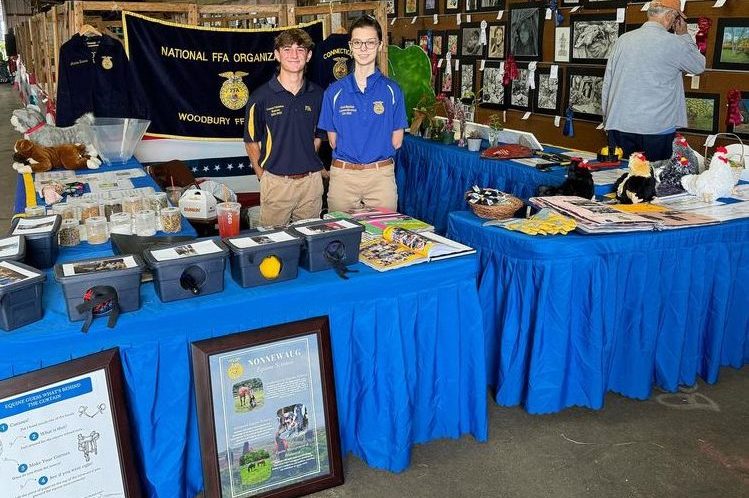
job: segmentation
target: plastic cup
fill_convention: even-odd
[[[166,189],[167,196],[171,204],[176,207],[179,206],[179,201],[183,192],[184,188],[177,186],[167,186]]]
[[[240,230],[240,214],[241,204],[236,202],[225,202],[217,204],[217,214],[219,229],[219,233],[222,238],[234,236],[238,235]]]

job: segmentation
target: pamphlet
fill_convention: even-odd
[[[132,256],[125,256],[121,257],[115,257],[102,259],[93,261],[70,263],[62,264],[63,276],[69,276],[80,275],[99,272],[134,268],[138,266],[136,262]]]
[[[0,240],[0,258],[7,258],[14,255],[18,253],[19,250],[20,238],[19,236],[13,236]]]
[[[328,232],[349,229],[358,227],[355,224],[345,220],[339,220],[333,221],[327,220],[322,220],[318,223],[312,224],[305,226],[295,228],[298,232],[308,236],[317,235]]]
[[[0,264],[0,287],[20,282],[36,276],[37,275],[16,265],[9,261],[2,261]]]
[[[577,229],[585,233],[608,233],[634,231],[654,230],[656,226],[655,222],[638,214],[622,212],[608,205],[580,197],[572,196],[554,196],[550,197],[535,197],[530,199],[531,203],[540,208],[548,207],[573,218],[577,223]]]
[[[150,251],[156,261],[163,261],[174,260],[193,256],[218,253],[223,250],[212,240],[206,240],[198,242],[194,242],[187,244],[169,248]]]
[[[352,219],[363,225],[366,233],[378,236],[381,236],[385,228],[392,226],[403,228],[416,232],[434,231],[434,227],[432,225],[398,212],[383,208],[365,208],[361,209],[348,211],[335,211],[327,214],[325,218],[335,218]]]
[[[38,218],[20,218],[12,233],[14,235],[41,233],[50,232],[53,230],[57,216],[55,215],[51,215]]]
[[[238,248],[246,248],[255,247],[266,244],[295,240],[295,237],[285,232],[274,232],[276,233],[262,234],[231,239],[231,243]]]

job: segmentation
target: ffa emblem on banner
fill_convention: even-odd
[[[242,376],[245,371],[240,363],[235,361],[231,363],[227,370],[228,377],[232,380],[234,380]]]
[[[219,94],[222,104],[230,110],[237,110],[243,108],[247,103],[249,96],[249,89],[241,79],[250,73],[239,71],[231,71],[221,73],[218,75],[228,80],[222,83]]]
[[[347,63],[349,59],[345,57],[335,57],[334,60],[336,61],[333,68],[333,74],[337,81],[344,77],[348,74],[348,70]]]
[[[373,111],[377,114],[379,115],[384,113],[384,106],[383,101],[375,101],[373,107]]]
[[[112,56],[102,56],[102,67],[107,70],[112,69],[113,65],[112,58]]]

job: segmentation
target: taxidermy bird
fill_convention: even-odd
[[[614,186],[616,193],[616,197],[622,204],[635,204],[644,202],[648,202],[654,198],[655,194],[655,187],[656,183],[650,163],[642,153],[634,152],[629,159],[629,172],[623,175],[615,182]]]
[[[711,202],[717,199],[731,194],[736,183],[729,161],[726,147],[718,147],[710,162],[708,169],[699,175],[687,175],[681,178],[682,185],[688,193],[696,196],[706,202]]]

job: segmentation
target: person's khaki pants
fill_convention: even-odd
[[[364,207],[376,207],[390,209],[394,211],[397,209],[397,190],[393,164],[384,167],[361,170],[347,169],[333,166],[330,170],[330,181],[327,199],[329,211],[347,211]]]
[[[275,175],[266,171],[262,174],[260,184],[260,201],[261,205],[260,224],[264,226],[284,225],[299,220],[309,218],[319,218],[322,207],[323,186],[321,172],[316,172],[302,178],[298,179]]]

